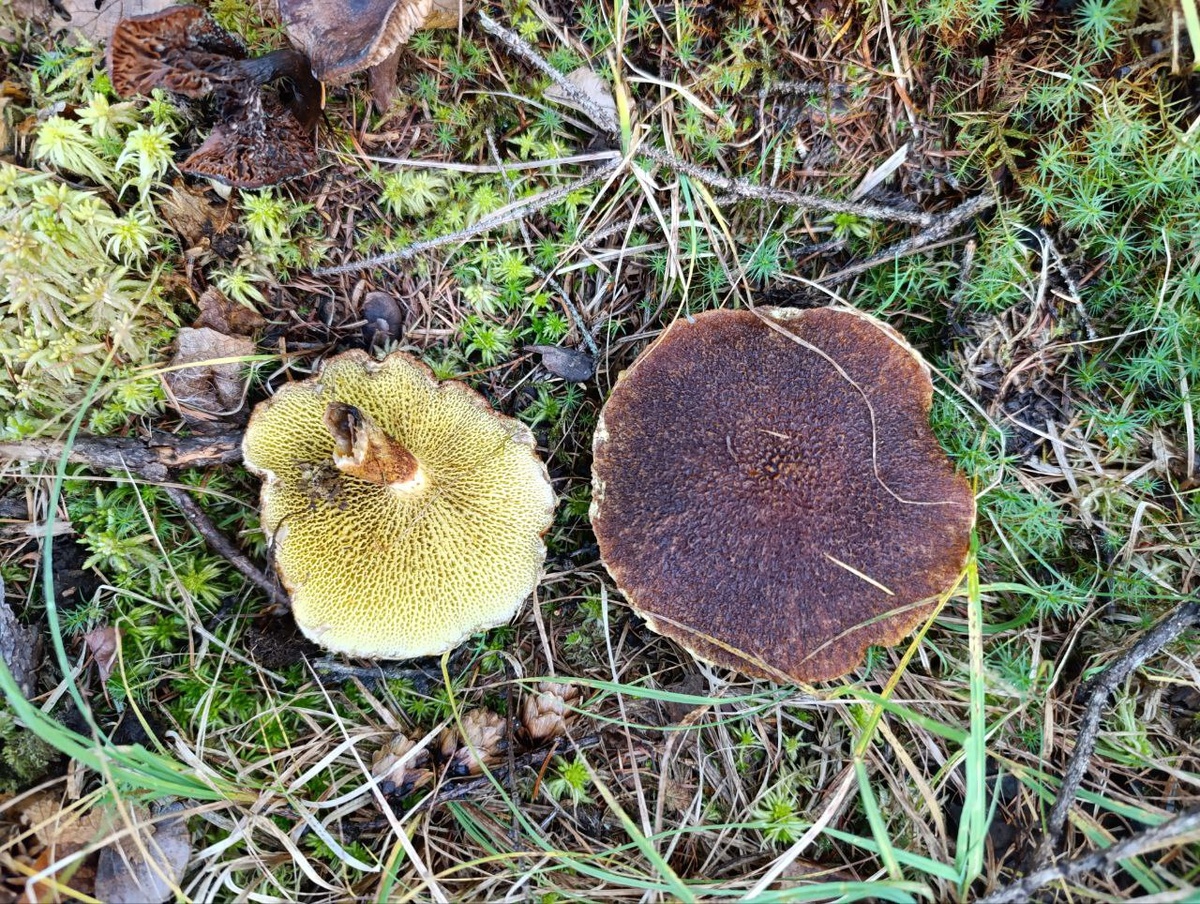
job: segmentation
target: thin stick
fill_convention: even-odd
[[[599,350],[588,330],[580,313],[561,284],[551,275],[536,265],[532,267],[536,275],[559,294],[560,298],[582,339],[594,358],[599,358]],[[499,162],[501,158],[496,144],[494,132],[489,128],[486,133],[489,147],[494,160]],[[532,249],[533,244],[528,224],[523,218],[518,226],[527,246]],[[501,175],[511,195],[516,186],[506,171],[501,169]]]
[[[184,514],[192,526],[212,551],[226,559],[238,571],[265,594],[275,606],[285,610],[290,609],[290,603],[286,594],[277,583],[262,572],[228,540],[186,490],[171,484],[162,487]]]
[[[241,460],[242,431],[238,430],[211,435],[181,438],[168,434],[157,434],[149,440],[119,437],[76,436],[67,455],[67,462],[85,465],[94,470],[127,471],[150,481],[166,481],[172,470],[233,464]],[[66,441],[47,439],[29,439],[13,442],[0,442],[0,459],[47,463],[59,461],[66,447]]]
[[[1084,874],[1111,870],[1122,860],[1148,853],[1161,848],[1181,844],[1187,837],[1200,835],[1200,809],[1190,809],[1163,823],[1132,836],[1102,850],[1038,870],[980,900],[978,904],[1005,904],[1009,902],[1032,900],[1035,891],[1053,882],[1068,880]]]
[[[602,179],[617,169],[622,163],[621,159],[616,159],[567,184],[514,203],[478,221],[465,229],[443,236],[411,244],[394,252],[345,264],[313,270],[313,275],[337,275],[411,259],[421,253],[447,245],[461,242],[476,235],[537,212],[564,199],[571,193]]]
[[[636,152],[670,169],[729,193],[739,200],[755,199],[827,213],[845,213],[875,220],[898,222],[924,227],[932,226],[937,221],[931,214],[875,205],[831,200],[808,194],[754,184],[744,179],[732,179],[716,171],[701,167],[679,158],[662,149],[642,144]]]
[[[525,41],[517,34],[505,28],[481,11],[477,14],[480,23],[484,30],[498,39],[510,50],[553,80],[558,87],[581,109],[585,111],[595,124],[614,136],[619,130],[619,125],[609,112],[601,107],[587,94],[579,88],[545,60]]]
[[[980,195],[965,201],[939,217],[926,229],[917,235],[894,244],[880,253],[821,279],[821,284],[827,286],[838,285],[861,273],[878,266],[918,252],[946,238],[957,226],[994,206],[997,198],[990,195]]]
[[[1193,625],[1200,624],[1200,603],[1190,602],[1178,608],[1130,648],[1096,678],[1089,694],[1086,710],[1076,735],[1075,748],[1068,763],[1060,789],[1050,814],[1046,833],[1038,847],[1033,862],[1040,866],[1050,861],[1061,838],[1071,806],[1080,788],[1097,741],[1103,711],[1111,695],[1136,669]]]

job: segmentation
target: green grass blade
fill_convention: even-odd
[[[988,796],[986,782],[986,743],[987,729],[985,707],[986,690],[984,672],[982,607],[977,564],[978,543],[977,534],[973,533],[967,571],[970,676],[969,681],[969,734],[964,751],[966,789],[955,849],[955,862],[959,875],[959,897],[965,897],[967,890],[982,872],[988,824]]]
[[[859,786],[863,809],[866,815],[877,846],[879,855],[890,877],[896,881],[902,880],[903,876],[900,865],[888,834],[884,819],[871,786],[864,760],[857,756],[854,761],[854,767]]]

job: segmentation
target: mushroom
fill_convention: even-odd
[[[160,87],[179,95],[197,100],[211,93],[219,70],[231,61],[245,59],[247,49],[240,41],[218,25],[205,10],[197,6],[170,6],[155,13],[121,19],[114,28],[106,52],[106,63],[113,89],[120,96],[147,95],[155,88]]]
[[[622,375],[603,409],[594,439],[592,522],[604,563],[633,608],[658,632],[676,640],[704,661],[775,681],[805,683],[833,679],[854,669],[870,644],[894,644],[927,618],[962,575],[975,513],[973,492],[939,448],[928,423],[933,390],[928,367],[892,328],[858,311],[831,309],[759,309],[755,311],[714,311],[674,322]]]
[[[311,171],[316,161],[310,133],[320,111],[320,87],[313,77],[306,57],[289,48],[247,60],[245,47],[198,6],[177,6],[147,15],[122,19],[115,27],[105,56],[111,81],[118,95],[148,94],[155,86],[194,100],[213,95],[221,118],[208,138],[179,168],[184,172],[206,176],[237,187],[257,188]],[[266,90],[268,85],[279,82],[279,88]]]
[[[384,106],[394,87],[399,48],[419,29],[456,27],[469,2],[457,0],[279,0],[279,10],[290,37],[310,56],[313,74],[324,83],[343,84],[354,73],[365,69],[370,70],[372,93],[378,106]]]
[[[243,450],[246,466],[262,477],[262,525],[273,546],[276,568],[291,597],[295,618],[304,635],[330,650],[370,658],[409,658],[443,653],[474,633],[509,620],[539,582],[546,550],[541,537],[551,524],[555,501],[546,469],[535,453],[533,435],[523,424],[494,412],[482,397],[461,382],[438,383],[427,367],[406,354],[396,352],[379,362],[357,349],[329,359],[317,377],[287,385],[255,409],[244,437]]]

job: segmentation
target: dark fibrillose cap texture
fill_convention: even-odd
[[[955,587],[965,565],[975,513],[973,492],[940,449],[928,424],[933,390],[927,366],[893,329],[861,312],[829,308],[808,310],[760,309],[756,311],[713,311],[673,323],[621,378],[603,410],[594,441],[592,520],[604,563],[631,604],[657,632],[676,640],[703,660],[757,677],[805,684],[840,677],[860,664],[869,644],[895,644],[931,614],[940,596]]]
[[[119,95],[148,94],[157,87],[194,100],[214,96],[220,118],[207,139],[179,166],[182,172],[211,178],[236,187],[257,188],[308,173],[317,163],[311,130],[319,114],[320,90],[310,71],[307,57],[287,48],[248,60],[241,41],[226,31],[201,7],[174,6],[151,14],[121,19],[112,32],[107,51],[107,65],[113,88]],[[288,101],[267,85],[286,79]]]
[[[230,60],[242,60],[246,55],[245,48],[239,40],[220,27],[203,8],[192,5],[168,7],[155,13],[121,19],[114,28],[106,49],[106,63],[113,89],[119,96],[144,95],[159,87],[194,100],[211,92],[213,69]]]

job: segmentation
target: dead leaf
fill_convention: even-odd
[[[120,638],[118,630],[113,627],[102,627],[89,632],[84,636],[84,640],[95,661],[102,684],[106,683],[116,663],[119,648]]]
[[[45,25],[56,31],[69,30],[78,32],[91,41],[99,43],[107,42],[116,23],[123,18],[153,13],[174,5],[174,0],[62,0],[53,4],[47,0],[14,0],[13,9],[20,15]]]
[[[57,794],[47,792],[34,797],[25,804],[21,810],[22,823],[30,826],[40,844],[50,847],[65,845],[81,846],[95,841],[103,831],[104,821],[99,811],[94,809],[83,812],[70,809]]]
[[[230,300],[215,287],[210,287],[202,293],[198,303],[200,314],[193,326],[197,328],[207,327],[229,336],[252,336],[266,325],[266,320],[257,311]]]
[[[171,362],[172,366],[196,363],[197,365],[167,372],[165,379],[181,414],[190,422],[203,422],[217,417],[228,418],[243,408],[245,382],[241,363],[234,361],[219,363],[203,363],[250,356],[255,353],[255,343],[248,338],[227,335],[209,327],[198,328],[182,328],[177,335],[177,351]]]
[[[31,858],[19,857],[18,861],[25,864],[29,876],[49,870],[46,877],[26,887],[28,892],[17,900],[36,904],[73,900],[66,890],[91,895],[93,891],[95,872],[91,858],[65,863],[73,854],[101,837],[104,831],[104,820],[99,810],[92,809],[82,813],[69,807],[58,794],[48,792],[34,796],[21,809],[21,822],[30,828],[42,850]]]
[[[27,886],[28,893],[17,899],[22,904],[44,904],[48,902],[63,902],[73,900],[76,895],[69,895],[68,891],[91,896],[94,889],[95,869],[92,863],[94,857],[87,857],[82,862],[77,860],[54,869],[55,864],[65,861],[82,848],[82,844],[70,843],[44,848],[28,867],[31,875],[49,870],[45,877]]]
[[[126,834],[101,850],[96,867],[95,897],[107,904],[144,904],[148,902],[163,902],[172,899],[189,863],[192,850],[191,837],[182,813],[183,805],[176,803],[166,808],[152,821],[150,813],[142,808],[135,808],[132,814],[137,834]]]
[[[609,85],[587,66],[574,70],[566,76],[566,80],[603,111],[609,115],[613,123],[618,121],[617,107],[612,90]],[[563,88],[557,84],[553,83],[543,91],[546,100],[563,105],[587,115],[587,110]]]
[[[571,382],[584,382],[591,378],[595,371],[595,362],[589,354],[573,348],[547,345],[526,346],[525,350],[539,353],[542,357],[542,365],[553,375]]]
[[[31,695],[38,658],[39,647],[37,631],[22,624],[4,597],[4,582],[0,577],[0,656],[5,662],[22,692],[27,696]]]
[[[225,204],[213,203],[208,198],[208,190],[203,187],[188,187],[179,179],[162,196],[159,208],[165,220],[181,239],[186,250],[190,250],[223,233],[233,225],[234,219],[229,215]]]

